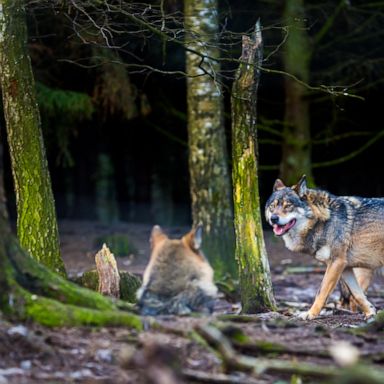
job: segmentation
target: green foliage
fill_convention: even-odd
[[[101,113],[104,120],[109,116],[120,114],[124,118],[128,120],[137,116],[138,112],[135,102],[137,94],[136,87],[131,83],[129,75],[118,53],[109,48],[105,49],[98,47],[93,47],[92,62],[100,68],[93,90],[93,99],[98,106],[98,109]]]
[[[115,256],[127,256],[131,254],[137,254],[137,249],[135,245],[125,234],[121,234],[115,233],[116,234],[111,234],[100,236],[95,239],[95,246],[100,249],[104,243],[106,244],[114,255]]]
[[[94,112],[94,108],[91,97],[85,93],[49,87],[39,82],[36,82],[37,99],[42,115],[42,119],[45,128],[49,128],[45,131],[54,135],[52,142],[58,147],[56,162],[61,165],[70,167],[74,165],[74,161],[69,149],[70,137],[76,133],[76,123],[82,120],[87,120],[91,119]]]
[[[36,87],[38,103],[43,113],[50,117],[65,116],[66,119],[71,121],[76,120],[90,119],[94,111],[94,108],[91,97],[85,93],[55,88],[51,88],[39,82],[36,82]]]

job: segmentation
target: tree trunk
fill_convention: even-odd
[[[309,107],[308,92],[306,88],[293,79],[285,77],[285,111],[283,137],[282,159],[280,166],[280,176],[287,185],[295,184],[304,173],[311,184],[313,182],[311,156],[310,114]],[[303,0],[285,0],[284,18],[285,22],[289,27],[289,34],[283,50],[283,62],[285,71],[295,76],[306,83],[309,83],[310,69],[310,62],[312,54],[304,16],[304,9]]]
[[[232,173],[233,185],[236,241],[236,258],[238,262],[241,290],[242,311],[247,314],[275,309],[275,305],[270,274],[268,259],[264,242],[262,227],[258,183],[258,176],[256,113],[257,90],[259,79],[259,73],[258,68],[261,64],[262,58],[262,41],[259,22],[257,23],[253,39],[244,36],[243,41],[241,62],[236,75],[236,79],[233,85],[231,101],[232,105],[232,151],[233,169]]]
[[[0,166],[0,299],[0,312],[15,320],[21,321],[32,320],[47,326],[100,325],[121,325],[141,329],[142,325],[140,318],[131,313],[123,312],[118,309],[130,310],[132,306],[128,303],[117,301],[112,301],[99,294],[80,287],[68,281],[45,267],[30,257],[20,246],[17,240],[13,235],[8,222],[2,173],[3,169]]]
[[[118,207],[114,174],[114,165],[110,156],[105,153],[99,153],[97,157],[98,161],[97,166],[98,168],[96,182],[96,206],[97,218],[101,223],[105,223],[107,224],[116,222],[119,220]]]
[[[42,134],[39,111],[37,106],[33,75],[30,60],[26,46],[27,35],[24,4],[23,0],[0,0],[0,80],[12,167],[17,207],[17,232],[21,245],[36,259],[51,269],[65,276],[65,268],[60,255],[58,230],[54,202]]]
[[[187,49],[186,56],[188,119],[190,187],[191,192],[193,225],[203,224],[205,234],[204,251],[217,273],[227,272],[235,274],[233,216],[231,200],[231,187],[228,166],[225,134],[223,120],[223,101],[221,85],[218,79],[220,68],[219,63],[211,58],[218,58],[217,39],[218,29],[217,0],[185,0],[185,11],[186,45]],[[190,52],[188,49],[201,53],[201,55]]]

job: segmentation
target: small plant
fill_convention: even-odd
[[[100,236],[95,239],[95,247],[100,249],[104,243],[108,246],[112,253],[117,257],[127,256],[133,254],[137,254],[137,249],[135,245],[125,234],[120,234],[117,233],[113,234],[104,235]]]

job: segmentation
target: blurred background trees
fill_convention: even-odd
[[[27,1],[29,48],[37,86],[37,91],[57,210],[60,218],[97,219],[106,222],[125,220],[164,224],[189,224],[192,219],[188,150],[188,129],[184,2],[175,0],[149,2]],[[292,177],[293,172],[312,174],[315,183],[339,194],[384,195],[384,188],[381,176],[375,169],[380,162],[383,145],[380,109],[383,89],[381,74],[383,55],[382,43],[383,7],[381,3],[361,1],[312,1],[239,0],[218,3],[218,28],[214,45],[218,52],[214,74],[223,96],[226,149],[230,149],[229,91],[240,56],[241,34],[251,28],[257,18],[262,20],[265,49],[258,103],[259,118],[260,188],[262,203],[269,194],[274,179],[280,174],[284,179]],[[5,157],[6,191],[13,191],[8,157]],[[11,214],[15,215],[14,202],[10,193]],[[296,52],[290,49],[295,38],[302,42],[294,45]],[[292,116],[295,110],[302,111],[297,115],[300,122]],[[306,133],[297,133],[301,126],[306,126]],[[291,76],[283,75],[279,71],[289,72]],[[291,104],[296,99],[302,106]],[[202,58],[202,64],[210,64]]]

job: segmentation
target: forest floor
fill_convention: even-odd
[[[146,330],[139,332],[124,328],[69,328],[49,329],[31,324],[10,324],[0,319],[0,383],[145,383],[162,384],[185,383],[300,383],[301,375],[293,375],[289,369],[285,374],[281,368],[269,369],[260,373],[241,368],[240,360],[258,366],[264,362],[263,358],[295,364],[303,368],[309,363],[321,368],[317,375],[304,377],[304,382],[331,382],[328,376],[320,377],[330,371],[340,371],[333,355],[352,357],[354,350],[359,354],[359,367],[380,367],[384,362],[384,333],[371,333],[357,334],[353,331],[364,323],[362,315],[336,309],[332,303],[338,299],[338,293],[333,294],[329,304],[320,317],[310,322],[300,320],[294,315],[308,308],[313,299],[322,279],[323,267],[309,256],[292,253],[285,249],[281,240],[266,232],[265,237],[270,260],[274,289],[278,307],[277,312],[228,319],[225,314],[238,312],[240,304],[218,299],[215,313],[208,317],[159,317],[154,321],[148,318],[142,318]],[[98,249],[97,239],[105,235],[120,234],[127,236],[134,245],[132,254],[117,258],[119,268],[138,274],[142,273],[149,257],[149,238],[151,227],[147,225],[131,224],[119,224],[112,227],[89,222],[63,221],[59,223],[63,256],[69,275],[75,276],[84,271],[94,268],[94,256]],[[220,345],[225,346],[228,340],[232,340],[231,356],[225,365],[218,354],[201,339],[208,329],[219,329]],[[384,310],[384,286],[382,277],[377,277],[367,296],[379,308]],[[171,237],[180,237],[189,228],[164,228]],[[244,338],[230,338],[243,332]],[[355,382],[368,382],[355,377]],[[245,355],[252,359],[243,359]]]

